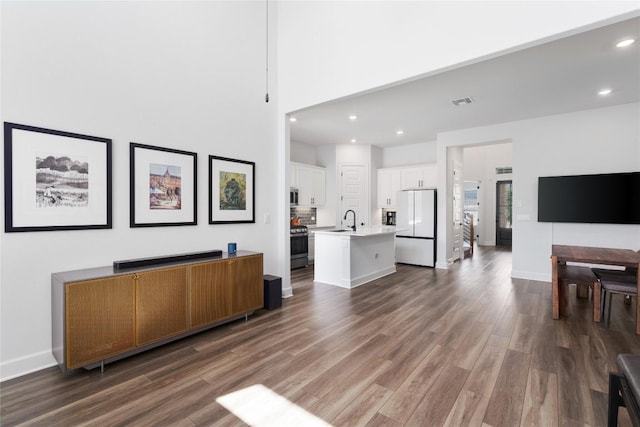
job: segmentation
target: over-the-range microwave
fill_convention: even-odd
[[[298,189],[296,188],[290,188],[290,205],[293,206],[297,206],[298,204]]]

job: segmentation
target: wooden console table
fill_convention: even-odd
[[[558,319],[562,314],[563,306],[562,301],[566,300],[565,290],[563,286],[559,286],[559,267],[569,262],[615,266],[634,267],[640,267],[640,254],[632,250],[622,249],[590,247],[558,245],[553,245],[551,258],[552,266],[552,296],[553,318]],[[636,305],[636,334],[640,334],[640,304],[637,300]],[[599,291],[598,295],[594,297],[594,304],[599,304]],[[640,277],[639,275],[638,292],[638,296],[640,296]]]
[[[221,256],[125,269],[115,269],[110,266],[56,273],[52,273],[52,353],[63,371],[81,367],[93,368],[186,336],[250,314],[263,307],[263,254],[255,252],[239,251],[234,256],[223,252]]]

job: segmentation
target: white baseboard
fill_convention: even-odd
[[[551,282],[551,276],[546,274],[526,271],[518,270],[512,270],[511,275],[512,278],[540,281],[547,282]]]
[[[57,363],[53,357],[51,351],[44,351],[42,352],[2,362],[0,365],[0,381],[4,381],[19,377],[24,375],[57,365]]]
[[[435,267],[437,269],[449,269],[449,265],[450,265],[447,261],[443,262],[441,261],[437,261]]]
[[[345,287],[350,288],[354,288],[370,282],[379,278],[381,278],[394,273],[397,271],[395,263],[391,265],[374,272],[349,280],[345,281]]]
[[[291,286],[282,289],[282,297],[285,298],[289,298],[293,296],[293,291]]]

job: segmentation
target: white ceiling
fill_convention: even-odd
[[[369,144],[384,148],[400,145],[434,141],[437,133],[530,118],[640,101],[640,17],[630,19],[496,57],[412,80],[300,110],[290,114],[298,120],[291,124],[291,141],[313,145],[350,143],[354,137],[358,144]],[[615,43],[628,36],[636,37],[636,43],[624,49],[616,48]],[[451,101],[464,97],[471,97],[474,103],[455,107]],[[598,91],[606,86],[614,90],[607,98],[597,95]],[[354,121],[348,119],[353,113],[359,118]],[[404,135],[395,135],[398,129],[404,130]]]

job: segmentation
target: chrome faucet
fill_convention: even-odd
[[[350,226],[355,233],[356,229],[356,212],[350,209],[346,211],[343,219],[346,220],[347,218],[347,214],[350,212],[354,213],[353,214],[353,226]]]

